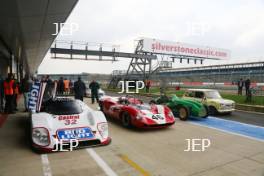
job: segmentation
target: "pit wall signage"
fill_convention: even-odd
[[[228,59],[232,56],[230,50],[218,48],[209,47],[205,46],[200,46],[186,43],[178,42],[173,42],[169,41],[161,40],[146,38],[142,38],[143,42],[143,46],[142,51],[146,52],[150,52],[164,54],[169,54],[185,56],[189,56],[206,58],[217,59]]]

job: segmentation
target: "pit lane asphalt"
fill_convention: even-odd
[[[239,111],[235,110],[237,111],[232,112],[232,114],[226,114],[214,115],[214,116],[222,119],[236,121],[249,124],[260,126],[264,127],[264,113],[257,113],[253,112]],[[149,102],[152,98],[150,97],[135,95],[135,97],[137,97],[141,99],[145,102]],[[120,96],[120,94],[117,93],[109,92],[107,92],[108,95],[113,96]],[[125,94],[121,94],[122,95],[124,95]],[[133,95],[132,93],[131,95]]]
[[[118,122],[109,119],[109,127],[110,135],[113,140],[110,145],[103,147],[94,147],[93,149],[112,170],[118,175],[130,176],[143,175],[168,176],[215,176],[230,175],[243,176],[247,175],[254,176],[264,176],[264,143],[243,137],[181,121],[177,119],[175,125],[167,129],[155,130],[140,130],[123,128]],[[10,115],[0,129],[0,176],[32,176],[38,176],[50,174],[60,176],[64,175],[69,176],[75,176],[89,175],[94,176],[112,175],[103,171],[102,168],[85,149],[76,150],[71,152],[59,152],[46,155],[47,161],[43,163],[42,156],[31,151],[28,142],[28,137],[25,131],[28,124],[27,113],[17,112],[19,113]],[[194,139],[196,138],[205,138],[210,139],[211,145],[205,152],[185,152],[187,145],[186,139]],[[90,105],[90,99],[85,99],[86,104],[97,110],[97,104]]]

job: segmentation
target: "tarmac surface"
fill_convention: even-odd
[[[264,176],[264,142],[216,129],[211,128],[190,122],[184,122],[177,119],[175,125],[166,129],[152,130],[146,130],[128,129],[124,128],[117,122],[109,119],[109,129],[112,142],[109,146],[75,150],[71,152],[61,152],[45,154],[39,154],[35,153],[30,149],[29,140],[29,136],[27,131],[29,123],[28,113],[19,112],[11,115],[6,118],[1,116],[2,125],[0,128],[0,176],[58,176],[101,176],[106,175],[113,176],[117,175],[132,176],[142,175],[167,176],[254,176]],[[187,139],[209,139],[211,144],[205,151],[185,151],[188,146]],[[236,118],[241,120],[241,114],[247,114],[240,112],[236,112],[231,116],[222,116],[219,118]],[[90,105],[90,99],[85,99],[86,103],[96,110],[97,104]],[[247,118],[256,119],[261,117],[252,113]],[[257,124],[262,123],[260,120]]]
[[[264,127],[264,113],[259,113],[251,112],[236,110],[230,115],[216,115],[216,117],[228,120],[231,120],[245,123],[255,125]]]

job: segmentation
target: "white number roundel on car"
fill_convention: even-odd
[[[159,120],[164,120],[164,117],[158,114],[154,114],[153,116],[152,114],[152,119]]]

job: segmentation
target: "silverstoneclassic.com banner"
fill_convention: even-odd
[[[142,51],[149,52],[165,54],[181,55],[186,56],[191,56],[207,58],[220,59],[229,59],[231,54],[230,50],[205,46],[201,46],[190,44],[179,42],[174,42],[162,40],[153,39],[149,38],[142,38],[143,40],[143,46]]]

